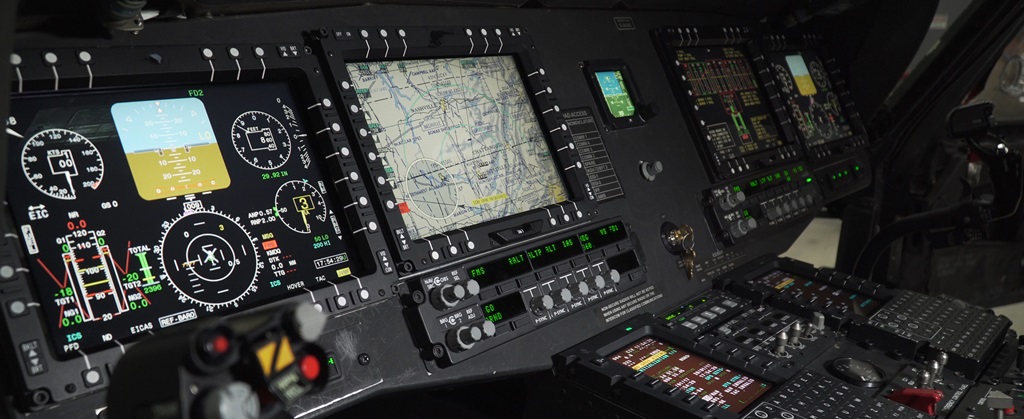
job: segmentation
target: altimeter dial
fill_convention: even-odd
[[[234,148],[244,161],[259,169],[268,170],[276,169],[286,164],[292,152],[291,136],[283,124],[275,117],[267,113],[259,111],[248,111],[237,117],[232,126],[231,138]]]

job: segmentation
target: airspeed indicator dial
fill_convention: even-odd
[[[311,233],[314,224],[326,222],[327,216],[327,210],[323,195],[312,185],[304,181],[293,180],[285,183],[277,190],[275,197],[275,212],[282,223],[291,230],[304,234]]]
[[[164,279],[178,291],[180,301],[196,303],[210,310],[226,306],[237,306],[242,299],[257,288],[256,280],[262,264],[256,252],[255,241],[237,221],[215,211],[200,210],[181,216],[166,224],[160,248]]]
[[[22,150],[21,161],[23,171],[26,177],[37,190],[56,199],[73,200],[77,198],[78,191],[97,189],[101,183],[104,171],[102,156],[91,141],[79,133],[64,129],[49,129],[37,133],[27,140]]]

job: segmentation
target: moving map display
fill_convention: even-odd
[[[811,147],[853,136],[853,132],[820,58],[815,51],[807,51],[769,54],[769,57],[778,86],[793,121],[806,145]]]
[[[752,404],[771,389],[772,385],[693,354],[673,347],[655,338],[648,337],[634,343],[609,357],[610,360],[680,389],[684,394],[695,394],[703,401],[712,403],[729,412],[739,413]]]
[[[16,98],[8,128],[8,154],[21,157],[9,166],[7,199],[22,240],[43,321],[57,357],[64,358],[127,343],[137,337],[211,314],[239,310],[300,293],[322,281],[340,282],[359,274],[355,239],[338,217],[309,138],[311,134],[296,111],[305,108],[296,102],[286,81],[174,87]]]
[[[750,59],[741,47],[692,47],[675,49],[676,59],[700,129],[716,158],[723,160],[735,159],[761,151],[776,148],[785,143],[772,116],[772,107],[759,85]]]
[[[525,88],[515,60],[511,55],[353,63],[348,63],[347,68],[392,188],[410,239],[418,239],[509,216],[567,200],[566,189]]]

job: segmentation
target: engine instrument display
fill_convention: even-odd
[[[739,413],[755,402],[772,388],[771,384],[733,370],[696,355],[673,347],[655,338],[648,337],[634,343],[611,356],[610,360],[668,384],[688,394],[695,394],[703,401],[716,404],[721,408],[730,412]]]
[[[397,205],[410,238],[418,239],[517,214],[568,200],[566,189],[525,88],[516,60],[510,55],[375,62],[347,63],[347,70],[354,84],[359,102],[367,118],[374,141],[381,161],[395,194]]]
[[[853,132],[820,58],[814,50],[768,54],[772,69],[788,111],[806,146],[811,147],[853,136]]]
[[[298,293],[320,281],[338,282],[361,272],[352,236],[332,202],[303,120],[299,117],[291,86],[284,81],[118,91],[15,98],[7,152],[21,161],[10,166],[8,202],[23,240],[37,298],[57,357],[63,358],[126,342],[134,337],[214,313],[231,312]]]
[[[779,270],[774,270],[755,280],[754,283],[772,288],[785,295],[810,306],[825,308],[835,308],[842,311],[864,316],[869,316],[881,306],[883,302],[870,296],[861,294]]]
[[[700,130],[717,160],[730,160],[782,146],[785,142],[772,115],[772,107],[758,82],[753,65],[742,46],[712,46],[680,48],[675,49],[676,60]]]

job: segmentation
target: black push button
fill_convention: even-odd
[[[541,221],[534,221],[519,226],[490,233],[490,237],[499,244],[503,245],[521,240],[534,235],[540,232]]]

